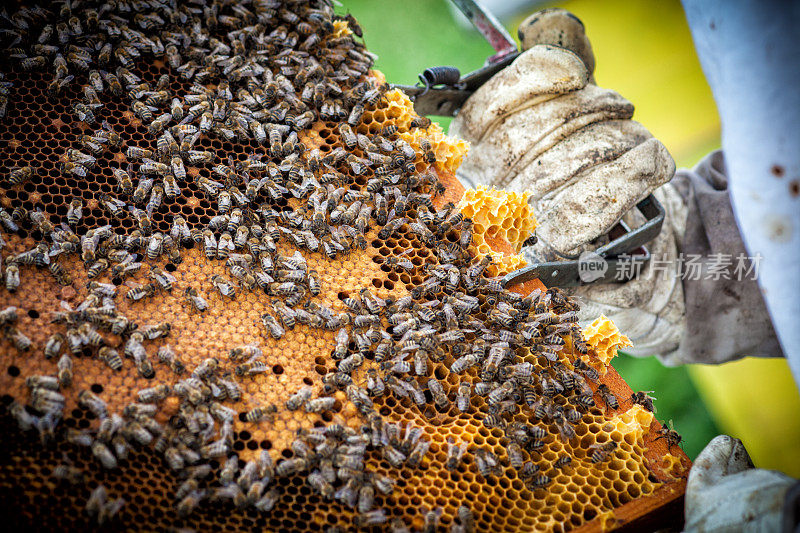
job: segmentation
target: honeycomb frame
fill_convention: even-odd
[[[102,482],[112,495],[129,498],[112,527],[147,523],[156,530],[201,523],[205,527],[299,529],[304,525],[351,527],[355,514],[344,506],[324,502],[298,475],[275,480],[281,496],[271,514],[236,511],[217,503],[202,507],[188,520],[173,516],[171,496],[178,482],[160,459],[144,448],[134,448],[116,471],[99,468],[88,451],[58,442],[43,448],[30,432],[20,433],[6,411],[0,446],[9,456],[0,462],[0,511],[12,527],[87,527],[90,522],[82,507],[92,489]],[[524,530],[538,527],[617,527],[624,523],[633,504],[663,502],[679,497],[688,462],[678,451],[677,463],[665,465],[658,461],[671,454],[663,440],[655,440],[660,427],[655,421],[638,445],[656,482],[643,477],[637,484],[651,486],[646,497],[637,492],[628,503],[612,500],[613,516],[584,514],[569,523],[564,510],[557,509],[552,522],[538,522],[527,513],[538,510],[525,503],[532,494],[516,477],[481,482],[468,457],[464,473],[445,472],[446,436],[470,435],[475,447],[487,443],[502,457],[502,435],[481,425],[480,401],[464,415],[431,411],[389,396],[375,400],[388,419],[419,425],[432,444],[421,476],[408,467],[394,468],[370,451],[369,467],[398,479],[398,487],[391,496],[376,496],[376,504],[386,505],[410,527],[421,529],[424,518],[415,512],[418,507],[442,508],[441,525],[453,524],[457,504],[467,499],[455,496],[465,487],[473,494],[478,529]],[[58,171],[65,150],[76,147],[76,137],[94,130],[73,116],[68,103],[81,97],[77,84],[65,87],[57,99],[46,96],[47,75],[39,71],[23,72],[13,66],[5,68],[13,99],[0,135],[8,144],[0,153],[4,170],[19,166],[20,161],[35,161],[36,178],[12,187],[4,186],[0,205],[10,212],[20,205],[31,212],[40,205],[53,220],[65,219],[71,197],[83,196],[86,214],[76,228],[79,234],[108,222],[124,232],[136,227],[132,216],[112,220],[102,208],[100,194],[115,194],[113,171],[128,163],[122,149],[102,152],[89,183]],[[256,292],[243,291],[231,302],[214,292],[207,279],[214,275],[229,276],[224,263],[207,261],[200,245],[181,253],[180,261],[155,261],[177,278],[172,294],[159,293],[142,303],[118,298],[118,310],[141,325],[165,321],[173,324],[169,337],[146,344],[151,353],[169,343],[192,369],[208,357],[224,355],[230,348],[264,337],[257,325],[269,299]],[[397,237],[380,240],[375,229],[366,232],[367,248],[338,259],[334,265],[319,254],[302,253],[310,266],[322,272],[324,290],[315,301],[341,311],[344,299],[368,286],[378,297],[401,296],[423,281],[421,266],[436,260],[413,233],[400,227]],[[0,309],[13,304],[19,309],[18,329],[32,338],[33,352],[18,353],[6,338],[1,343],[4,371],[0,376],[3,406],[29,397],[23,377],[54,372],[55,363],[37,356],[53,327],[47,321],[63,301],[78,305],[88,278],[78,257],[66,257],[60,262],[73,281],[62,287],[44,270],[23,268],[23,289],[13,294],[0,288]],[[243,401],[235,404],[239,413],[270,403],[281,405],[304,384],[321,391],[320,377],[336,367],[328,355],[334,344],[334,333],[297,325],[278,343],[263,342],[270,372],[242,383]],[[463,142],[447,140],[435,124],[416,128],[410,101],[400,93],[388,91],[380,102],[366,110],[356,129],[360,133],[375,133],[388,123],[400,128],[397,134],[420,153],[419,138],[427,138],[434,148],[436,174],[446,189],[434,202],[435,209],[459,201],[464,193],[452,174],[466,148]],[[109,412],[118,412],[152,381],[139,375],[129,360],[117,373],[88,353],[73,358],[73,383],[66,398],[64,428],[97,429],[96,416],[76,404],[77,391],[89,390],[106,398]],[[334,407],[321,415],[281,410],[272,422],[247,423],[240,418],[235,423],[234,449],[243,463],[266,449],[276,461],[293,457],[288,445],[298,429],[341,420],[356,427],[360,424],[353,404],[338,390]],[[170,215],[183,215],[192,226],[204,227],[214,207],[193,180],[186,181],[184,195],[154,212],[152,220],[161,231],[168,232]],[[102,117],[125,138],[124,144],[154,150],[156,146],[145,125],[127,106],[104,93]],[[308,149],[323,148],[326,153],[342,146],[333,123],[318,121],[298,136]],[[200,147],[244,160],[249,152],[263,149],[259,143],[227,141],[211,137],[200,140]],[[51,479],[50,472],[62,461],[89,466],[86,483],[73,487]],[[29,223],[18,235],[5,235],[4,266],[10,256],[32,249],[39,237]],[[194,313],[178,294],[186,286],[197,287],[211,306],[205,314]],[[170,68],[165,61],[156,59],[136,68],[143,79],[152,84]],[[621,399],[631,395],[611,369],[603,379]],[[171,396],[155,418],[164,425],[177,412],[178,402]],[[399,271],[386,263],[387,256],[411,260],[413,274]],[[508,254],[514,248],[497,236],[485,237],[492,250]],[[458,379],[441,364],[430,372],[452,387]],[[191,84],[174,78],[168,87],[174,94],[186,94]],[[210,167],[187,168],[189,176],[213,178]],[[156,363],[156,377],[177,381],[162,364]],[[148,283],[147,272],[143,269],[129,281]],[[336,38],[349,35],[341,21],[336,22]],[[429,169],[418,152],[416,172]],[[116,346],[122,339],[105,334],[105,343]],[[364,188],[367,178],[354,176],[355,188]],[[278,251],[288,256],[294,249],[279,242]],[[379,84],[384,78],[372,70],[367,76]],[[136,488],[153,486],[152,494],[146,497]],[[496,502],[515,502],[511,512]],[[602,490],[617,491],[613,480]],[[538,284],[529,281],[524,288],[532,291]],[[42,507],[53,511],[44,515],[36,511]]]

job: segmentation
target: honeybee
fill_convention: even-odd
[[[87,501],[85,508],[88,514],[93,517],[98,516],[101,510],[106,503],[107,495],[107,490],[101,483],[92,491],[88,500]]]
[[[428,139],[423,137],[419,139],[420,150],[421,149],[423,153],[423,158],[426,163],[431,164],[436,163],[436,156],[433,150],[431,143]]]
[[[198,378],[202,380],[206,380],[213,376],[219,367],[219,359],[211,357],[203,360],[195,369],[192,373],[192,376]]]
[[[522,468],[524,460],[522,453],[522,449],[518,443],[512,441],[508,444],[507,448],[507,452],[509,460],[509,464],[514,468],[518,470]]]
[[[7,325],[4,332],[6,337],[10,340],[16,349],[21,352],[24,352],[30,349],[32,342],[29,338],[18,330],[13,326]]]
[[[113,198],[106,194],[101,194],[99,198],[102,205],[109,213],[113,218],[121,217],[124,212],[125,202],[115,198]]]
[[[23,431],[29,431],[36,425],[36,421],[32,415],[28,413],[24,406],[16,401],[13,401],[8,407],[8,411],[15,419],[19,428]],[[67,433],[67,438],[69,442],[73,442],[69,440],[70,433]]]
[[[31,178],[34,174],[34,170],[32,166],[25,166],[23,167],[19,167],[14,169],[9,172],[7,179],[11,185],[18,185]]]
[[[339,126],[339,132],[341,136],[343,142],[347,148],[351,150],[356,147],[357,139],[355,134],[348,123],[341,123]]]
[[[26,386],[30,388],[30,389],[43,388],[51,390],[58,390],[59,386],[59,382],[57,377],[49,376],[33,375],[35,376],[29,376],[25,381]]]
[[[209,229],[204,231],[203,234],[204,249],[206,257],[209,259],[214,259],[217,255],[217,249],[218,247],[217,240],[213,232]]]
[[[653,403],[656,398],[648,395],[654,391],[640,391],[631,394],[630,400],[632,404],[636,404],[640,405],[645,409],[653,413],[658,412]]]
[[[263,313],[261,317],[262,322],[267,329],[272,338],[279,339],[285,335],[285,330],[280,324],[277,319],[268,313]]]
[[[98,347],[105,343],[103,338],[90,323],[87,322],[80,325],[78,329],[78,334],[81,336],[83,344],[87,346]]]
[[[659,431],[660,435],[655,440],[663,439],[662,438],[666,439],[669,448],[675,445],[679,445],[682,440],[682,436],[678,432],[674,430],[672,420],[669,420],[669,428],[662,427]]]
[[[438,508],[434,510],[429,510],[425,511],[424,516],[424,523],[422,531],[424,533],[433,533],[437,530],[441,516],[443,515],[443,508]]]
[[[360,367],[364,363],[365,359],[364,355],[360,353],[356,353],[347,357],[340,362],[338,368],[340,372],[348,373],[352,373],[356,369]]]
[[[91,446],[91,451],[95,458],[101,463],[103,467],[110,470],[112,469],[116,469],[118,465],[117,459],[108,447],[102,442],[96,439]]]
[[[77,102],[73,104],[72,108],[79,121],[83,122],[90,125],[96,123],[96,117],[92,108],[93,106],[97,106],[98,104],[87,105],[81,102]]]
[[[156,293],[157,287],[156,283],[150,283],[143,285],[129,281],[128,284],[132,287],[126,294],[126,298],[133,301],[139,301],[152,296]]]
[[[20,281],[19,268],[16,264],[9,264],[6,266],[5,277],[5,285],[6,289],[10,292],[14,292],[18,289],[20,285]]]
[[[20,229],[16,222],[16,219],[4,209],[0,207],[0,221],[7,231],[16,233]]]
[[[60,415],[64,408],[65,398],[61,393],[53,390],[42,388],[35,388],[31,390],[31,406],[35,409],[43,412],[47,414]],[[40,420],[35,424],[38,428]]]
[[[121,370],[123,365],[122,360],[117,350],[107,346],[104,346],[99,349],[98,354],[98,358],[106,363],[112,370],[117,371]]]
[[[171,172],[169,165],[154,160],[149,158],[143,158],[142,162],[139,166],[139,171],[145,174],[150,175],[156,174],[162,176],[164,176]]]
[[[64,286],[72,284],[72,278],[66,270],[56,261],[52,261],[48,268],[50,272],[53,276],[57,283]]]
[[[436,405],[441,409],[445,409],[449,407],[450,403],[448,398],[441,383],[433,377],[430,377],[427,382],[428,389],[429,389]]]
[[[293,328],[296,322],[296,312],[294,311],[283,303],[279,301],[273,300],[272,305],[273,309],[278,316],[285,327],[291,329]]]
[[[529,489],[533,490],[546,487],[552,481],[550,477],[544,474],[539,474],[534,476],[527,481],[526,485]]]
[[[285,477],[302,472],[308,468],[308,460],[304,458],[293,458],[291,459],[285,459],[278,463],[275,470],[277,476],[281,477]]]
[[[413,118],[410,124],[410,127],[415,128],[427,129],[431,125],[432,121],[426,117],[418,116]]]
[[[207,301],[204,298],[200,296],[195,288],[191,287],[187,287],[184,294],[186,299],[191,307],[195,309],[200,312],[203,312],[209,308]]]
[[[87,409],[100,419],[104,419],[108,416],[107,405],[100,397],[88,390],[82,390],[78,396],[78,405]]]
[[[609,459],[618,446],[617,441],[608,441],[607,443],[595,444],[588,448],[592,451],[590,455],[591,461],[596,464],[603,462]]]
[[[501,386],[495,389],[489,394],[487,398],[487,402],[490,406],[499,404],[503,400],[510,394],[511,394],[516,390],[516,385],[514,381],[505,381]]]
[[[275,487],[261,497],[254,505],[256,509],[262,512],[269,512],[274,506],[277,502],[280,495],[279,491]]]
[[[565,442],[575,438],[576,434],[575,430],[573,426],[564,416],[559,413],[554,419],[554,422],[559,431],[561,439]]]
[[[309,269],[307,279],[309,290],[312,295],[316,296],[320,294],[321,290],[321,285],[320,278],[318,272],[314,269]]]
[[[238,376],[262,374],[268,372],[269,369],[264,361],[250,358],[251,359],[244,363],[239,365],[235,368],[235,372]]]
[[[173,219],[173,224],[170,231],[170,235],[175,242],[185,244],[191,240],[191,231],[185,219],[181,216],[175,216]]]
[[[202,501],[206,497],[207,493],[205,490],[196,490],[191,492],[187,495],[177,504],[176,509],[178,516],[185,517],[194,512],[200,505]]]
[[[305,402],[305,408],[306,412],[313,413],[319,413],[333,409],[336,399],[333,397],[324,397],[320,398],[311,399]]]
[[[385,391],[385,384],[381,376],[380,376],[375,368],[372,368],[367,370],[367,388],[369,392],[372,396],[382,396]]]
[[[617,399],[615,395],[610,391],[609,387],[605,384],[600,384],[597,389],[597,391],[601,396],[607,405],[612,409],[619,409],[619,404]]]
[[[77,485],[85,482],[85,475],[83,470],[72,465],[64,464],[60,464],[54,468],[51,475],[56,479],[66,481],[72,485]]]
[[[340,328],[335,337],[335,342],[336,344],[333,352],[332,357],[337,360],[342,359],[346,356],[348,350],[349,338],[349,334],[347,328]]]
[[[451,437],[447,437],[448,444],[447,457],[445,465],[448,470],[457,470],[462,462],[464,454],[467,448],[467,443],[461,443],[460,445],[456,445]]]
[[[312,394],[312,388],[309,386],[304,386],[299,390],[292,395],[286,402],[286,408],[292,411],[299,409],[303,404],[309,400]]]
[[[210,280],[215,289],[224,297],[233,298],[236,296],[236,286],[231,282],[225,278],[219,275],[213,275]]]
[[[245,345],[234,348],[229,351],[229,359],[233,362],[241,361],[241,360],[260,357],[264,354],[259,347],[250,343],[249,345]]]
[[[384,259],[384,264],[391,268],[398,268],[403,270],[407,272],[412,272],[415,268],[414,263],[409,260],[397,257],[391,256]],[[412,250],[408,250],[401,255],[404,255]]]
[[[389,520],[384,509],[381,508],[357,515],[354,522],[357,528],[368,528],[384,524]]]
[[[496,457],[493,453],[483,449],[478,449],[475,454],[475,462],[479,472],[485,479],[495,475],[499,475],[501,469],[500,464]]]
[[[155,324],[142,326],[138,331],[148,340],[154,340],[168,336],[171,330],[171,324],[167,322],[163,322]]]
[[[164,247],[164,235],[159,232],[152,234],[147,241],[146,252],[146,257],[151,260],[155,260],[163,253]]]
[[[480,360],[478,356],[474,353],[470,353],[463,356],[453,362],[450,369],[453,372],[458,374],[462,373],[468,369],[479,364]]]
[[[557,469],[561,469],[571,464],[572,462],[572,457],[566,454],[560,456],[553,464],[553,468]]]
[[[167,385],[158,385],[154,387],[138,390],[137,397],[138,401],[146,404],[157,403],[164,400],[171,392],[171,388]]]
[[[2,326],[16,322],[18,318],[17,308],[13,306],[8,306],[0,312],[0,326]]]
[[[505,426],[505,421],[502,417],[497,414],[493,413],[488,413],[483,419],[483,424],[488,428],[492,428],[499,427],[501,428]]]
[[[179,375],[184,373],[187,368],[168,343],[158,348],[157,356],[158,360],[165,364],[174,372]]]
[[[259,422],[264,420],[273,421],[274,419],[274,415],[277,411],[277,407],[272,404],[266,407],[257,407],[245,413],[244,418],[246,422]]]
[[[465,412],[469,410],[471,398],[471,384],[465,381],[460,384],[456,395],[456,406],[461,412]]]

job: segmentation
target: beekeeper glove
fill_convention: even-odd
[[[793,507],[794,503],[787,501],[787,492],[797,481],[779,472],[754,468],[749,456],[741,441],[726,435],[721,435],[714,438],[697,457],[690,472],[685,495],[685,531],[690,533],[697,532],[766,532],[793,531],[799,524],[787,524],[788,530],[783,527],[784,520],[791,523],[797,518],[783,509]]]
[[[676,167],[666,148],[641,125],[631,120],[633,105],[615,92],[591,84],[595,58],[580,20],[563,9],[550,9],[533,14],[520,25],[519,32],[524,52],[508,67],[497,74],[470,97],[451,124],[450,133],[471,142],[470,149],[457,175],[469,185],[483,184],[520,192],[527,190],[539,225],[532,260],[541,261],[577,258],[582,251],[596,247],[599,239],[641,200],[672,177]],[[644,343],[647,349],[675,349],[683,324],[683,296],[678,283],[663,273],[653,279],[643,272],[639,280],[623,284],[580,290],[587,301],[585,316],[597,317],[601,311],[614,320],[637,346]],[[651,253],[675,256],[674,236],[667,229],[650,245]]]
[[[631,121],[634,106],[615,92],[589,83],[594,63],[592,51],[579,20],[561,8],[535,13],[521,25],[519,30],[525,51],[510,65],[487,82],[467,101],[451,124],[450,133],[470,142],[470,150],[457,175],[470,184],[485,184],[516,191],[530,190],[539,227],[537,231],[543,253],[557,257],[572,257],[590,242],[606,232],[637,203],[674,174],[674,163],[663,145],[638,123]]]

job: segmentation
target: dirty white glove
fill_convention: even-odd
[[[486,184],[517,191],[530,190],[539,226],[537,234],[543,245],[542,251],[557,256],[574,256],[585,245],[607,231],[637,203],[674,174],[674,163],[663,145],[638,123],[631,121],[633,105],[615,92],[589,83],[594,59],[580,21],[564,10],[554,9],[533,14],[520,27],[524,51],[512,64],[483,85],[465,104],[451,124],[451,133],[470,142],[470,150],[458,172],[459,177],[473,184]],[[572,49],[576,49],[585,59],[578,56]],[[555,41],[561,45],[542,44]]]
[[[740,440],[725,435],[721,435],[714,438],[697,457],[690,472],[685,495],[685,532],[780,532],[783,528],[784,517],[790,523],[795,517],[785,516],[784,508],[787,500],[787,491],[797,481],[781,473],[754,468],[749,456]],[[798,524],[788,524],[790,528]]]
[[[640,201],[674,175],[674,163],[664,146],[641,125],[631,120],[633,105],[615,92],[592,84],[594,57],[580,20],[563,9],[551,9],[534,14],[520,25],[519,32],[525,52],[471,96],[451,125],[450,133],[470,141],[471,147],[457,175],[469,184],[485,184],[520,192],[528,189],[539,226],[532,261],[546,261],[577,257],[584,250],[596,248],[601,237]],[[683,295],[678,277],[674,276],[675,261],[669,261],[670,268],[653,272],[650,264],[634,282],[582,288],[576,292],[585,298],[581,318],[594,318],[604,312],[630,337],[638,354],[669,353],[677,348],[684,326]],[[668,212],[663,231],[648,248],[661,259],[676,259],[675,221],[670,211],[685,211],[680,196],[670,189],[657,194]]]

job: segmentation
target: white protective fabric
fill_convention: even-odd
[[[762,255],[759,283],[796,383],[800,386],[800,329],[797,324],[800,308],[800,184],[800,46],[800,2],[781,0],[682,0],[700,61],[716,101],[722,128],[722,144],[730,174],[730,193],[736,217],[748,252]]]
[[[754,468],[749,456],[741,441],[726,435],[721,435],[714,438],[697,457],[690,472],[686,489],[685,520],[686,533],[719,532],[773,533],[782,530],[782,512],[787,491],[796,481],[779,472]]]

